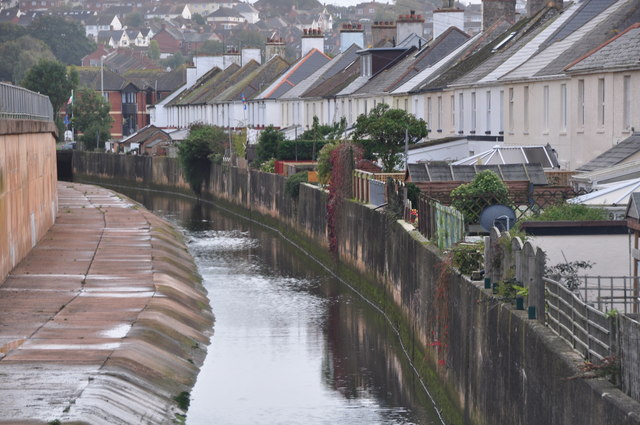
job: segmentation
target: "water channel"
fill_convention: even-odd
[[[413,372],[398,344],[395,334],[380,313],[302,252],[276,234],[256,224],[205,203],[148,192],[129,192],[117,189],[135,199],[182,230],[204,281],[216,319],[211,345],[191,396],[186,425],[354,424],[359,425],[442,424],[427,391]]]

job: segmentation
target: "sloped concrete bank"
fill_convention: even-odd
[[[431,387],[448,423],[487,425],[569,425],[640,424],[640,405],[604,379],[585,379],[581,371],[582,360],[569,346],[536,321],[528,320],[525,314],[497,299],[477,284],[451,270],[445,259],[416,232],[368,206],[347,202],[340,208],[338,219],[339,262],[334,262],[328,253],[326,194],[312,187],[302,186],[297,202],[284,193],[285,180],[278,176],[226,167],[214,167],[203,195],[251,217],[267,223],[298,242],[355,284],[386,313],[397,326],[416,367],[427,381],[432,382],[437,378],[445,384]],[[155,165],[138,168],[154,171],[127,176],[121,170],[131,168],[124,156],[81,154],[74,158],[74,176],[78,179],[158,188],[154,175],[163,171]],[[154,162],[153,157],[135,160]],[[451,404],[459,407],[459,411],[450,408]],[[115,173],[110,176],[106,169]]]
[[[56,223],[23,261],[14,268],[0,288],[0,423],[45,423],[53,421],[94,424],[172,424],[184,422],[185,404],[205,355],[212,329],[213,318],[205,291],[200,282],[196,267],[179,234],[167,223],[138,205],[106,189],[74,183],[58,183],[59,207]]]

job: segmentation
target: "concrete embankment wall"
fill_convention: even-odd
[[[20,262],[54,223],[57,209],[55,137],[56,126],[50,122],[23,120],[0,120],[0,281],[4,280],[10,270]]]
[[[442,407],[452,398],[462,413],[444,410],[449,423],[492,425],[498,424],[563,425],[640,424],[640,406],[604,379],[584,379],[581,375],[582,359],[541,324],[493,297],[478,284],[450,270],[447,263],[416,231],[410,231],[400,223],[365,205],[348,202],[340,208],[338,224],[339,258],[371,283],[369,293],[386,312],[399,311],[402,318],[401,331],[410,347],[412,337],[427,354],[428,368],[417,355],[417,365],[427,376],[433,371],[444,383],[444,391],[436,391]],[[325,193],[310,187],[302,187],[297,203],[284,193],[284,178],[263,173],[215,166],[202,196],[228,201],[246,213],[278,226],[287,234],[303,235],[321,257],[328,247]],[[153,177],[164,173],[154,158],[126,158],[115,160],[108,155],[81,154],[74,157],[74,175],[77,180],[107,183],[129,181],[131,186],[159,188]],[[125,174],[125,170],[134,170],[126,161],[142,161],[150,164],[134,168],[142,173]],[[101,162],[122,164],[105,174]],[[172,165],[165,174],[172,174],[176,168]],[[173,185],[165,179],[168,190]],[[184,183],[176,187],[183,192]]]

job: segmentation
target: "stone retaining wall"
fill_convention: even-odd
[[[503,424],[528,425],[569,425],[640,424],[640,406],[604,379],[584,379],[580,370],[581,358],[539,322],[527,319],[526,314],[497,299],[477,284],[450,270],[448,262],[415,231],[369,206],[348,202],[341,208],[338,223],[339,258],[356,270],[370,282],[371,295],[382,294],[376,301],[384,311],[400,310],[402,317],[401,331],[409,345],[413,339],[427,354],[426,365],[416,356],[417,367],[427,375],[435,370],[447,389],[437,395],[442,408],[452,398],[460,408],[461,414],[445,410],[448,423],[487,425]],[[298,200],[294,201],[284,193],[284,179],[275,175],[215,166],[203,194],[235,205],[245,213],[276,224],[285,234],[302,235],[316,247],[316,253],[327,258],[326,194],[314,188],[302,186]],[[79,180],[109,183],[111,176],[93,174],[85,164],[99,162],[99,158],[88,158],[84,154],[73,159],[75,175]],[[121,170],[113,170],[120,181],[126,176],[133,185],[151,187],[156,185],[150,173],[124,175]]]
[[[23,259],[53,224],[57,210],[55,138],[55,125],[50,122],[23,120],[0,120],[0,281]]]

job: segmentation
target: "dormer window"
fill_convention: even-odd
[[[372,55],[370,54],[366,54],[362,56],[361,57],[361,76],[366,77],[370,77],[372,74]]]

